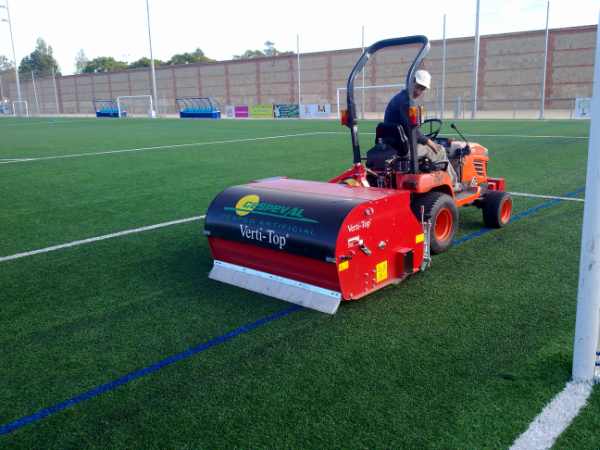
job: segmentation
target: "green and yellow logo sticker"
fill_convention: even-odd
[[[236,214],[241,217],[251,214],[256,214],[266,216],[281,218],[285,218],[291,220],[310,223],[320,223],[316,220],[304,217],[304,209],[287,205],[278,204],[262,201],[258,195],[254,194],[250,194],[242,197],[238,200],[234,207],[225,207],[224,210],[234,210]]]
[[[252,212],[260,202],[260,196],[253,194],[247,195],[238,200],[235,206],[235,211],[238,216],[245,216]]]

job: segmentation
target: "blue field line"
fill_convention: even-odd
[[[26,416],[4,425],[0,426],[0,435],[8,434],[24,426],[42,419],[77,404],[113,390],[120,386],[155,372],[163,368],[196,355],[213,347],[224,343],[240,335],[244,334],[278,319],[282,318],[302,309],[302,307],[294,304],[293,306],[280,311],[258,320],[235,329],[221,336],[212,339],[189,349],[183,352],[173,355],[142,369],[137,370],[110,382],[103,384],[65,401],[50,407],[42,409],[32,415]]]
[[[115,380],[101,385],[53,406],[42,409],[31,415],[26,416],[9,423],[0,426],[0,435],[8,434],[24,426],[37,421],[80,403],[115,389],[120,386],[155,372],[163,368],[196,355],[213,347],[224,343],[238,336],[249,332],[262,326],[303,309],[300,305],[293,306],[280,311],[258,320],[235,329],[221,336],[212,339],[175,355],[166,358],[142,369],[137,370]],[[554,199],[528,209],[514,216],[510,222],[514,222],[562,202],[560,199]],[[454,245],[463,243],[488,233],[495,229],[483,228],[482,229],[455,240]],[[564,195],[566,197],[574,196],[584,191],[585,186]]]

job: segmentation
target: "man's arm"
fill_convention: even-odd
[[[438,144],[437,144],[423,134],[420,128],[417,128],[416,135],[417,133],[417,143],[424,145],[426,145],[430,148],[437,154],[439,150]]]

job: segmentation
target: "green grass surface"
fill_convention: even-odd
[[[507,448],[570,377],[578,267],[582,204],[562,202],[493,232],[464,243],[435,258],[431,270],[356,302],[342,304],[334,317],[303,309],[169,367],[0,437],[1,448]],[[212,261],[200,221],[0,263],[0,349],[0,426],[50,406],[285,308],[289,304],[207,280]],[[0,257],[132,228],[203,214],[212,198],[227,186],[274,175],[324,181],[350,166],[349,133],[332,121],[227,121],[36,119],[0,121],[0,159],[73,156],[0,165]],[[588,140],[538,136],[587,136],[589,122],[480,121],[459,123],[463,132],[490,149],[490,174],[506,177],[509,190],[561,196],[584,185]],[[594,439],[600,399],[595,392],[589,405],[557,444],[560,448],[598,447]],[[481,229],[480,210],[462,209],[460,237]],[[515,214],[545,201],[515,197]],[[373,139],[374,122],[361,124],[363,147]],[[158,149],[96,155],[92,153],[162,146]]]

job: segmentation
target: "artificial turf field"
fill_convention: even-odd
[[[457,246],[435,257],[431,269],[357,302],[344,302],[334,317],[208,280],[212,263],[201,219],[9,260],[3,257],[126,230],[202,215],[215,195],[228,186],[275,175],[325,181],[350,166],[351,152],[347,130],[330,121],[228,121],[53,119],[0,119],[0,448],[173,448],[507,448],[570,378],[583,203],[514,196],[515,220],[506,228],[482,233],[481,212],[474,208],[462,209]],[[465,134],[490,149],[490,175],[506,176],[508,191],[583,198],[589,121],[467,121],[458,123]],[[600,444],[600,396],[596,390],[586,408],[557,442],[556,448],[597,448]],[[363,148],[372,140],[375,122],[361,124]]]

